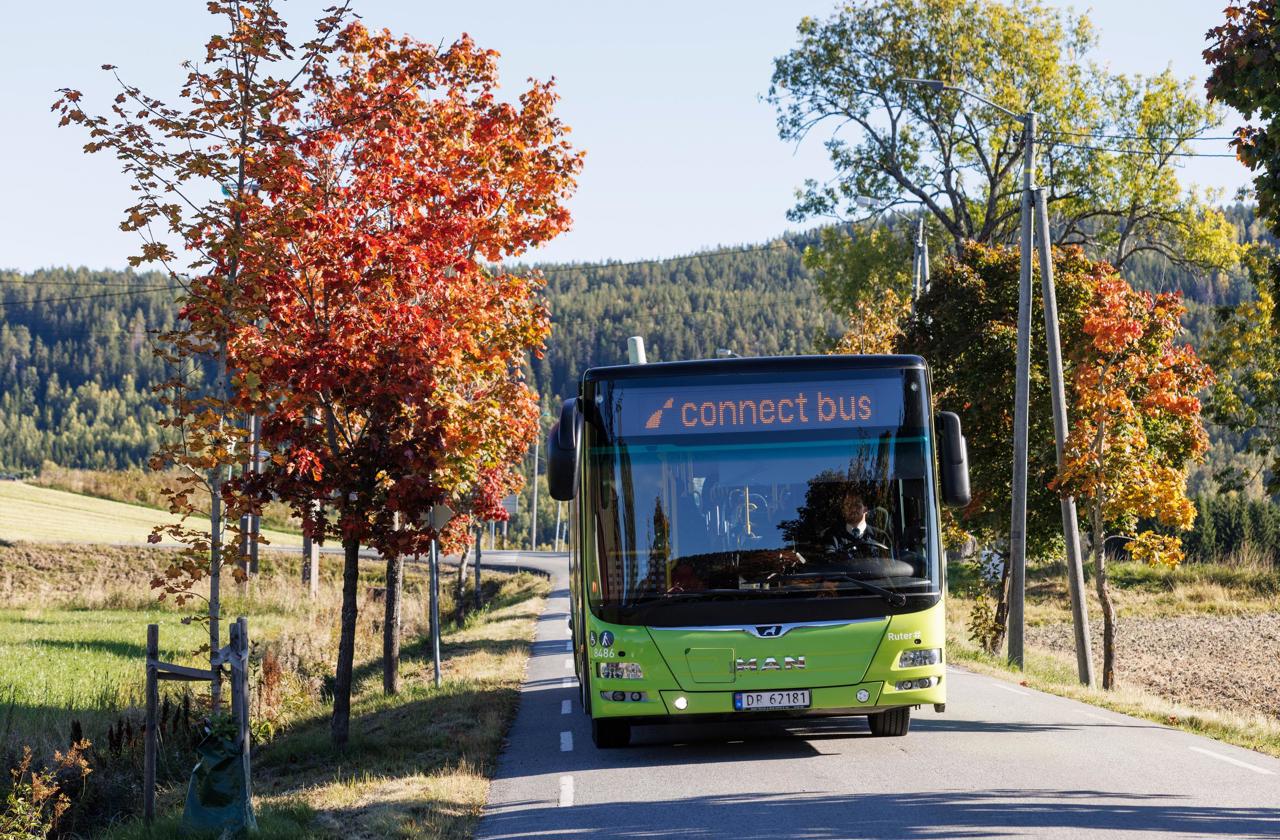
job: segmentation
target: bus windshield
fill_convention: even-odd
[[[745,375],[595,383],[587,452],[596,560],[591,599],[620,620],[637,611],[651,617],[665,605],[729,601],[750,603],[852,598],[871,603],[881,615],[905,606],[911,595],[936,595],[939,585],[926,383],[923,369],[861,370],[818,378]]]

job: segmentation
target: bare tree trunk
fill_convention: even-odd
[[[1002,648],[1008,628],[1008,616],[1010,605],[1010,565],[1005,557],[1003,562],[998,597],[994,617],[996,632],[992,640],[992,646],[989,652],[994,654]]]
[[[211,711],[216,714],[220,708],[222,684],[220,663],[218,657],[220,646],[220,588],[222,557],[222,502],[221,498],[222,466],[211,471],[209,481],[211,496],[210,519],[211,524],[210,559],[210,589],[208,609],[209,622],[210,660],[213,676],[210,689]]]
[[[349,733],[354,647],[354,640],[358,610],[359,540],[352,538],[343,539],[344,555],[343,592],[339,648],[335,677],[333,714],[331,722],[331,735],[334,745],[342,747],[348,742]]]
[[[1102,687],[1107,690],[1114,688],[1115,632],[1116,615],[1114,606],[1110,598],[1107,574],[1107,566],[1104,549],[1104,538],[1101,505],[1100,499],[1093,502],[1093,549],[1095,561],[1095,577],[1096,587],[1103,615],[1103,654]]]
[[[466,610],[465,597],[465,591],[470,551],[470,547],[464,545],[460,557],[455,586],[455,602],[457,619],[460,623],[464,618]]]
[[[399,669],[401,630],[401,610],[404,568],[403,557],[398,554],[387,557],[386,566],[386,583],[385,610],[383,634],[383,681],[385,694],[392,695],[399,693]]]

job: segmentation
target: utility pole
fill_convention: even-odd
[[[1057,466],[1061,471],[1068,428],[1063,378],[1056,294],[1053,272],[1047,205],[1043,189],[1038,187],[1034,193],[1045,324],[1052,397]],[[1060,499],[1070,596],[1072,608],[1079,682],[1084,685],[1094,686],[1094,675],[1090,644],[1089,620],[1084,597],[1083,567],[1075,501],[1073,496],[1065,496]]]
[[[537,507],[538,493],[538,466],[540,450],[540,442],[542,435],[542,413],[540,409],[537,425],[537,433],[535,437],[535,446],[532,471],[532,491],[530,537],[530,551],[537,551],[537,544],[536,540],[538,511]]]
[[[1032,251],[1035,239],[1033,229],[1037,215],[1039,220],[1040,255],[1058,467],[1061,468],[1067,425],[1055,288],[1053,283],[1047,208],[1043,193],[1035,186],[1035,152],[1037,116],[1032,110],[1020,114],[965,89],[954,87],[934,79],[901,79],[904,83],[921,85],[936,92],[949,91],[968,96],[1020,122],[1024,130],[1023,191],[1021,201],[1019,300],[1017,318],[1017,347],[1015,383],[1013,475],[1009,557],[1011,585],[1008,621],[1008,663],[1020,669],[1024,666],[1027,466],[1029,397],[1030,325],[1032,299]],[[1071,593],[1079,677],[1082,684],[1094,684],[1089,645],[1088,618],[1083,596],[1083,575],[1074,499],[1062,499],[1063,528]]]
[[[1024,128],[1024,187],[1021,198],[1019,299],[1018,303],[1014,419],[1014,439],[1010,541],[1011,583],[1008,636],[1008,663],[1021,670],[1024,665],[1027,472],[1031,298],[1032,294],[1032,238],[1036,116],[1035,112],[1027,112],[1022,117]]]
[[[927,285],[928,267],[927,244],[925,237],[925,217],[923,211],[917,223],[916,237],[913,254],[912,291],[912,305],[913,311],[917,301]]]

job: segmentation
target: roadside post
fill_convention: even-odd
[[[483,522],[477,523],[476,534],[474,572],[474,596],[475,608],[478,610],[482,608],[481,577],[482,547],[484,532],[485,528]]]
[[[951,91],[976,100],[1021,123],[1023,130],[1023,187],[1020,198],[1020,264],[1014,411],[1014,447],[1009,561],[1011,566],[1007,636],[1009,664],[1021,670],[1024,666],[1027,466],[1033,253],[1038,238],[1046,326],[1057,461],[1061,468],[1067,425],[1063,376],[1046,201],[1043,190],[1035,184],[1037,114],[1030,110],[1019,114],[973,92],[935,79],[903,78],[904,83],[923,86],[935,92]],[[1061,500],[1079,680],[1084,685],[1093,685],[1093,672],[1088,637],[1088,616],[1084,604],[1082,563],[1074,497]]]
[[[439,601],[439,533],[454,516],[453,510],[443,503],[433,506],[428,516],[428,523],[434,534],[432,538],[429,557],[430,575],[430,613],[431,633],[434,667],[434,686],[439,687],[441,682],[440,624]]]

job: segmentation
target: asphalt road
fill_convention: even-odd
[[[780,722],[636,728],[631,748],[601,751],[591,744],[589,722],[579,710],[567,634],[566,556],[485,553],[486,563],[543,568],[552,574],[553,592],[539,623],[519,712],[500,762],[477,837],[492,840],[516,838],[911,838],[1044,837],[1057,838],[1280,837],[1280,760],[1175,730],[951,667],[947,712],[918,711],[905,738],[872,738],[862,718],[829,719],[797,725]]]

